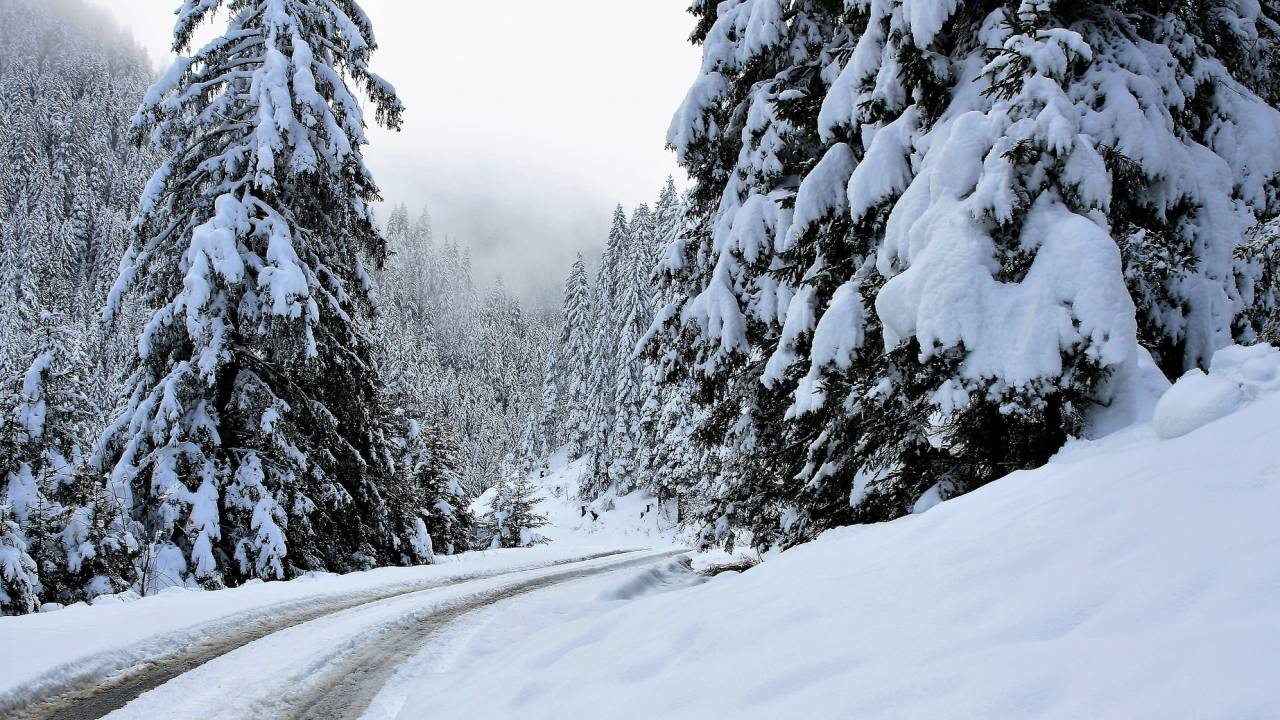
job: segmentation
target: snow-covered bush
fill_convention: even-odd
[[[490,549],[528,547],[549,542],[538,530],[547,525],[547,517],[537,511],[537,505],[541,500],[531,479],[525,474],[510,474],[496,487],[496,493],[490,505],[490,509],[483,519],[482,528],[487,538],[487,544]]]

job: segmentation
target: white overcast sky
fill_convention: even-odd
[[[450,234],[474,247],[478,281],[503,273],[508,285],[527,294],[556,294],[575,252],[595,253],[602,244],[614,204],[621,202],[628,207],[653,198],[669,173],[684,181],[663,141],[670,118],[697,70],[700,54],[686,40],[693,23],[685,0],[363,0],[380,42],[373,67],[396,86],[409,111],[402,133],[373,132],[367,158],[388,201],[429,206],[439,235]],[[175,0],[91,0],[110,9],[147,49],[157,64],[168,64]]]

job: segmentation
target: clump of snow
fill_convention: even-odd
[[[636,571],[623,581],[607,588],[598,596],[600,600],[608,601],[629,600],[698,585],[706,581],[708,576],[694,572],[692,559],[686,555]]]
[[[1085,435],[1089,438],[1101,438],[1132,426],[1151,422],[1157,403],[1169,389],[1171,384],[1156,364],[1149,351],[1139,345],[1135,355],[1130,361],[1119,366],[1100,390],[1100,403],[1092,408],[1088,414]]]
[[[1280,349],[1265,344],[1246,347],[1237,345],[1220,350],[1213,357],[1209,374],[1195,368],[1176,382],[1162,398],[1155,408],[1154,425],[1158,437],[1169,439],[1181,437],[1235,412],[1266,394],[1280,390]]]

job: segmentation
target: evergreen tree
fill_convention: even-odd
[[[429,399],[414,400],[411,388],[402,384],[402,394],[398,400],[402,407],[399,412],[404,418],[401,434],[395,438],[397,477],[401,489],[391,510],[409,541],[404,564],[430,563],[436,553],[450,555],[468,550],[475,523],[469,508],[469,499],[461,484],[461,450],[454,434],[453,426],[443,406],[428,407]]]
[[[613,391],[613,426],[609,436],[610,483],[621,494],[636,489],[640,481],[637,476],[641,436],[641,413],[645,400],[644,394],[645,364],[637,355],[637,349],[648,329],[652,319],[650,275],[654,264],[654,219],[647,206],[642,204],[632,215],[624,258],[621,262],[618,292],[613,302],[613,316],[611,320],[616,346]]]
[[[766,365],[778,342],[795,291],[796,271],[779,253],[793,215],[798,213],[799,182],[812,166],[819,142],[812,122],[838,56],[846,18],[840,4],[819,1],[748,0],[734,3],[695,2],[690,10],[698,19],[692,41],[703,46],[703,69],[674,118],[667,140],[693,179],[685,227],[664,253],[660,270],[665,305],[658,313],[650,352],[667,383],[693,383],[695,399],[707,408],[699,435],[722,462],[716,462],[719,487],[707,493],[715,501],[707,507],[704,521],[730,543],[733,529],[754,530],[758,544],[771,545],[778,537],[791,492],[784,486],[804,465],[804,443],[796,439],[786,419],[788,388],[766,381]]]
[[[76,0],[11,0],[0,5],[0,155],[9,162],[0,163],[0,396],[0,433],[6,446],[0,454],[0,476],[6,498],[12,497],[9,514],[38,573],[39,602],[69,603],[124,589],[136,578],[131,562],[138,545],[102,477],[84,464],[89,442],[107,422],[121,379],[122,358],[139,313],[129,311],[120,323],[124,333],[106,333],[93,322],[125,247],[130,213],[154,160],[149,150],[134,150],[127,137],[129,119],[153,75],[142,51],[100,11]]]
[[[398,129],[402,108],[390,86],[367,68],[375,43],[368,18],[354,1],[253,0],[231,3],[229,24],[223,36],[178,61],[148,93],[134,122],[138,142],[148,136],[168,158],[148,184],[134,223],[139,232],[110,296],[106,318],[118,315],[130,290],[138,290],[137,304],[157,308],[140,337],[125,410],[104,435],[104,463],[117,486],[130,488],[134,516],[157,541],[155,563],[162,582],[216,585],[251,578],[283,578],[309,569],[350,570],[395,560],[396,530],[387,526],[384,489],[392,481],[387,426],[366,326],[373,304],[364,259],[380,264],[387,253],[369,210],[378,192],[360,154],[366,140],[362,109],[346,83],[354,80],[371,97],[379,122]],[[197,26],[228,3],[186,0],[178,12],[174,47],[187,52]]]
[[[484,522],[491,549],[528,547],[551,542],[536,531],[548,524],[547,518],[535,510],[541,498],[536,495],[537,490],[527,474],[508,472],[498,486],[490,511],[486,514]]]
[[[28,553],[27,542],[7,502],[0,501],[0,615],[22,614],[32,612],[38,607],[40,586],[35,562]]]
[[[83,370],[88,364],[78,338],[59,316],[42,309],[32,287],[23,288],[19,316],[35,315],[37,331],[26,368],[9,383],[0,421],[0,475],[4,480],[3,500],[34,567],[30,578],[44,602],[70,603],[126,588],[132,580],[130,560],[136,544],[119,514],[101,500],[106,490],[99,477],[87,467],[83,438],[90,437],[96,414],[84,389]]]
[[[653,245],[651,249],[651,253],[655,261],[677,237],[682,226],[684,213],[683,202],[677,190],[673,177],[668,176],[654,208],[653,217]],[[655,268],[649,268],[650,272]]]
[[[560,343],[544,378],[544,422],[532,444],[543,458],[566,442],[569,459],[589,458],[588,478],[580,491],[584,499],[593,499],[607,492],[626,493],[643,486],[662,495],[654,470],[675,458],[688,456],[688,447],[667,447],[666,442],[680,442],[658,434],[676,422],[660,423],[661,410],[682,405],[667,398],[676,388],[659,382],[661,365],[639,354],[653,320],[658,291],[653,268],[677,238],[683,222],[683,203],[670,176],[665,182],[653,211],[643,203],[628,221],[621,207],[617,207],[595,288],[588,288],[584,266],[575,265],[567,282],[565,309]],[[551,412],[566,418],[563,431],[556,427]],[[688,387],[680,389],[687,401]]]
[[[590,458],[589,479],[581,486],[585,497],[597,497],[612,484],[608,473],[612,462],[610,449],[616,409],[615,394],[618,365],[616,300],[620,289],[620,282],[628,255],[631,233],[623,207],[619,205],[615,209],[612,225],[593,289],[594,318],[589,371],[587,377],[587,405],[586,414],[589,432],[583,449],[584,455]]]
[[[661,312],[652,353],[668,383],[698,382],[695,399],[709,411],[696,435],[719,459],[706,522],[714,540],[732,543],[735,529],[750,530],[757,546],[795,543],[835,524],[892,518],[910,511],[930,487],[945,498],[1049,458],[1068,436],[1088,431],[1094,408],[1113,404],[1115,389],[1134,380],[1140,341],[1171,376],[1206,361],[1216,348],[1266,332],[1259,307],[1273,297],[1264,252],[1244,240],[1250,227],[1277,214],[1267,188],[1280,171],[1280,158],[1249,139],[1274,135],[1278,113],[1265,100],[1276,86],[1269,78],[1276,23],[1271,8],[1221,2],[1194,9],[1135,3],[907,4],[884,0],[847,4],[747,0],[731,3],[694,2],[695,41],[704,44],[704,69],[674,121],[669,140],[695,181],[685,231],[663,258],[671,302]],[[1246,56],[1256,64],[1235,77],[1221,58]]]
[[[569,443],[569,457],[580,457],[588,428],[583,412],[587,390],[583,371],[590,365],[591,324],[590,287],[583,258],[579,253],[565,282],[561,327],[558,343],[550,355],[544,379],[543,411],[541,431],[543,454],[551,453],[563,443]]]

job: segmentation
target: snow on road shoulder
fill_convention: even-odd
[[[386,568],[345,575],[314,574],[289,582],[253,582],[239,588],[209,592],[174,588],[150,597],[127,602],[113,597],[99,598],[93,606],[80,604],[53,612],[16,617],[0,617],[0,708],[12,706],[59,688],[68,682],[115,674],[201,640],[221,635],[257,618],[370,595],[437,582],[446,583],[480,575],[535,568],[601,553],[601,549],[563,545],[521,550],[499,550],[437,558],[440,564],[408,568]]]
[[[1149,423],[1098,441],[1075,443],[1045,468],[1013,474],[985,488],[892,523],[838,529],[744,573],[723,575],[696,587],[650,596],[538,632],[487,657],[483,672],[437,674],[423,680],[400,718],[671,718],[736,717],[983,718],[1280,717],[1274,670],[1280,666],[1280,528],[1280,396],[1272,392],[1176,439],[1160,439]]]

